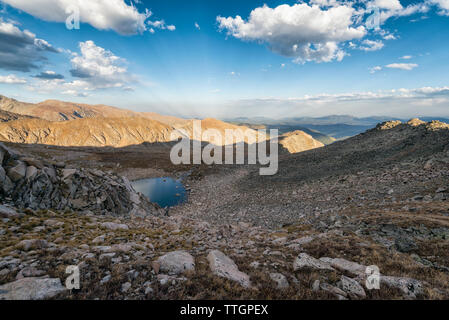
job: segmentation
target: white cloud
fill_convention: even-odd
[[[418,64],[408,63],[394,63],[384,66],[387,68],[397,69],[409,71],[414,69],[414,68],[418,67]]]
[[[383,38],[385,40],[395,40],[397,39],[396,36],[395,36],[392,34],[386,34],[388,35],[384,35]]]
[[[440,8],[440,10],[439,14],[444,15],[449,15],[449,0],[429,0],[430,3],[436,5]]]
[[[359,47],[360,50],[367,51],[376,51],[381,49],[384,47],[384,43],[382,41],[378,40],[378,41],[369,40],[366,40],[362,41],[362,46]]]
[[[88,83],[89,83],[89,87],[96,89],[101,88],[121,88],[131,82],[132,78],[127,69],[125,60],[115,55],[111,52],[103,48],[98,46],[92,41],[87,41],[79,43],[80,49],[80,54],[75,53],[73,58],[71,59],[72,67],[71,74],[75,77],[79,78]]]
[[[154,32],[155,27],[157,29],[164,30],[175,31],[176,29],[177,28],[173,25],[167,25],[165,21],[163,20],[158,20],[154,21],[148,21],[147,24],[151,27],[150,30],[151,33],[155,33]]]
[[[414,57],[410,55],[406,55],[404,56],[403,56],[399,59],[407,60],[411,59]]]
[[[383,3],[382,5],[376,5],[381,9],[380,16],[380,23],[383,24],[389,19],[393,17],[401,17],[408,16],[419,13],[425,13],[429,11],[429,6],[427,1],[420,3],[412,4],[404,7],[400,4],[398,0],[379,0],[376,2]]]
[[[5,22],[0,17],[0,69],[29,72],[33,69],[37,69],[43,63],[47,60],[47,59],[44,53],[49,52],[57,53],[58,51],[51,46],[47,41],[37,38],[35,34],[27,30],[21,30],[17,25],[12,22]]]
[[[290,6],[286,5],[281,5],[275,8],[270,8],[265,5],[252,11],[247,21],[243,20],[240,16],[224,18],[218,15],[217,20],[221,30],[226,30],[229,35],[241,40],[262,42],[266,44],[270,50],[281,55],[294,58],[294,62],[303,63],[308,61],[323,62],[329,62],[335,60],[342,60],[346,53],[339,47],[339,43],[362,38],[367,34],[364,26],[354,26],[353,18],[356,14],[356,10],[350,6],[342,5],[325,9],[315,5],[310,6],[304,2]]]
[[[28,82],[24,79],[20,78],[13,74],[5,76],[1,76],[0,74],[0,83],[5,84],[25,84]]]
[[[393,10],[399,10],[403,9],[403,7],[400,2],[399,0],[375,0],[373,3],[373,5],[377,7],[382,9]]]
[[[194,24],[196,29],[198,30],[202,30],[201,29],[200,25],[196,22]]]
[[[76,8],[79,10],[81,22],[89,24],[100,30],[113,30],[122,35],[130,35],[139,33],[147,30],[146,22],[152,14],[148,9],[141,13],[133,4],[128,5],[124,0],[31,0],[0,0],[9,5],[41,19],[46,21],[61,22],[65,22],[72,12],[71,9]]]
[[[382,70],[382,67],[380,66],[376,66],[374,67],[373,67],[369,69],[371,74],[373,74],[377,72]]]

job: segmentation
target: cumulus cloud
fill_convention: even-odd
[[[410,55],[406,55],[404,56],[403,56],[399,59],[407,60],[411,59],[414,57]]]
[[[51,80],[56,79],[64,79],[64,76],[60,74],[58,74],[53,71],[44,71],[46,72],[41,72],[41,73],[34,76],[35,78]]]
[[[233,17],[217,17],[220,30],[226,30],[227,34],[241,40],[248,41],[254,41],[266,44],[268,48],[274,52],[284,56],[293,58],[296,63],[303,63],[308,61],[323,62],[329,62],[335,60],[342,60],[346,53],[340,48],[340,43],[364,37],[367,32],[364,26],[355,26],[353,19],[356,14],[355,9],[349,6],[341,5],[323,8],[317,5],[309,5],[305,3],[301,3],[293,5],[281,5],[275,8],[271,8],[265,5],[253,10],[246,21],[239,16]]]
[[[386,68],[397,69],[409,71],[414,69],[414,68],[418,67],[418,64],[410,63],[394,63],[385,66]]]
[[[384,43],[382,41],[378,40],[377,41],[371,40],[366,40],[362,41],[362,46],[359,47],[360,50],[367,51],[376,51],[381,49],[384,47]]]
[[[25,84],[28,82],[24,79],[20,78],[13,74],[5,76],[1,76],[0,74],[0,83],[5,84]]]
[[[87,41],[79,43],[80,49],[80,53],[75,53],[71,60],[72,68],[70,71],[73,77],[83,79],[82,84],[88,84],[88,87],[93,89],[114,88],[122,88],[132,81],[132,77],[128,72],[126,65],[126,60],[115,55],[111,52],[103,48],[98,46],[92,41]]]
[[[36,38],[36,35],[27,30],[21,30],[18,26],[11,22],[5,22],[0,18],[0,69],[28,72],[39,67],[42,62],[46,61],[45,52],[59,52],[54,48],[45,40]]]
[[[74,9],[79,10],[79,15],[81,22],[89,24],[95,28],[101,30],[113,30],[122,35],[131,35],[143,32],[147,30],[146,22],[153,15],[148,9],[141,13],[132,3],[128,4],[123,0],[31,0],[1,0],[11,6],[43,20],[55,22],[65,22]]]

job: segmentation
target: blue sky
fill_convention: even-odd
[[[92,104],[101,103],[139,111],[153,111],[165,114],[205,117],[265,116],[277,118],[293,116],[319,116],[333,114],[350,114],[356,116],[385,115],[405,117],[421,116],[449,116],[449,34],[449,0],[408,1],[384,0],[239,1],[235,0],[146,1],[102,0],[0,0],[2,8],[0,15],[0,93],[24,101],[36,102],[51,98]],[[67,29],[65,20],[78,10],[81,29]],[[372,29],[369,18],[379,18],[378,28]]]

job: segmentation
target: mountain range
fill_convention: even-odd
[[[0,96],[0,115],[3,123],[0,123],[0,141],[30,144],[40,144],[60,146],[121,147],[145,143],[163,143],[173,141],[172,132],[178,132],[178,137],[185,136],[193,139],[199,134],[192,119],[185,119],[148,112],[137,112],[104,105],[91,105],[53,100],[48,100],[35,104],[22,102],[2,96]],[[228,130],[241,130],[246,133],[247,137],[235,137],[234,143],[266,140],[267,136],[243,125],[238,125],[211,118],[200,120],[202,132],[211,129],[217,130],[223,138]],[[305,132],[296,131],[280,137],[280,145],[284,147],[291,153],[306,151],[324,145]],[[202,140],[219,145],[225,145],[227,141],[216,141],[216,137],[211,137]]]

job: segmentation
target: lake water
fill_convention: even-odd
[[[176,180],[166,177],[168,178],[157,178],[138,180],[131,183],[136,191],[141,193],[147,197],[151,202],[156,203],[163,208],[168,207],[172,207],[180,204],[186,200],[186,191],[183,185],[180,180]]]

